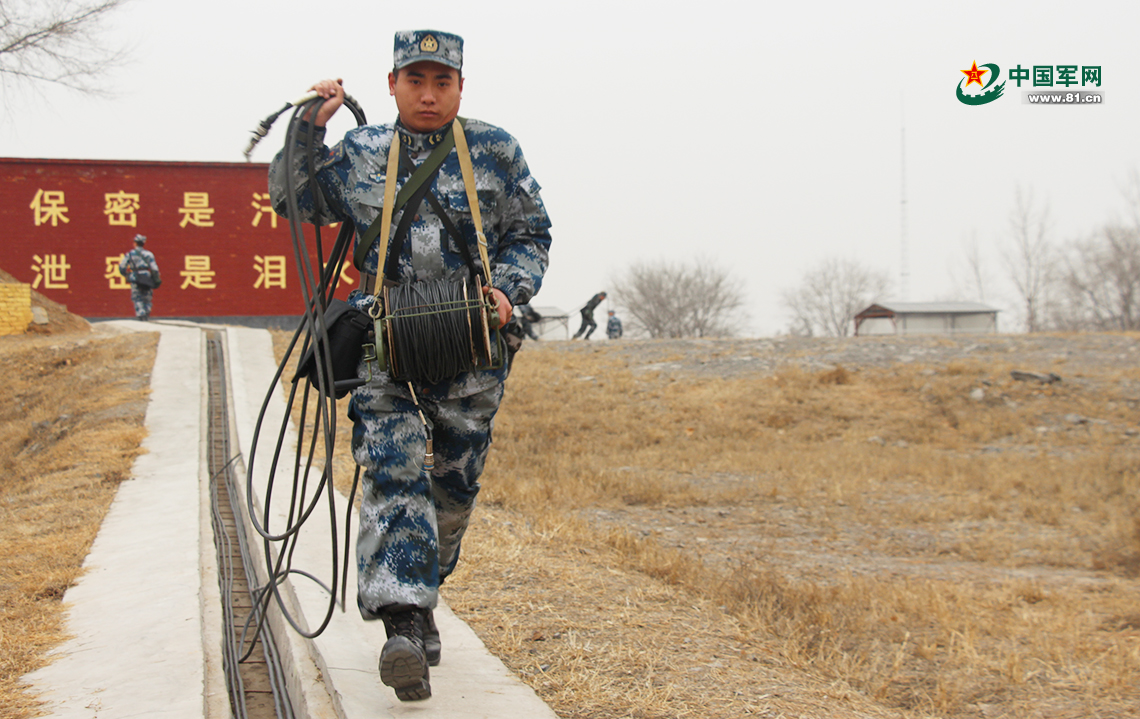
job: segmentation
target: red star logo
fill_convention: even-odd
[[[985,69],[979,70],[975,61],[974,61],[970,70],[961,70],[967,77],[966,87],[969,87],[973,83],[977,83],[980,87],[984,86],[981,80],[981,75],[989,71]]]

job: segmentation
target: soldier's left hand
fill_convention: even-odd
[[[511,319],[513,309],[510,302],[502,291],[496,288],[484,286],[483,291],[484,295],[492,294],[493,302],[497,305],[497,309],[500,321],[500,327],[504,327]]]

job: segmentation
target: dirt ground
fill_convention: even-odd
[[[810,372],[826,372],[841,367],[851,372],[919,363],[930,376],[955,363],[969,362],[988,367],[1010,363],[1026,372],[1046,376],[1051,373],[1063,384],[1087,394],[1119,394],[1119,404],[1126,409],[1123,419],[1077,415],[1043,416],[1034,431],[1039,435],[1084,434],[1091,425],[1118,434],[1121,450],[1140,450],[1140,382],[1119,373],[1135,370],[1140,359],[1140,338],[1133,335],[1008,335],[968,338],[793,338],[630,343],[613,348],[633,372],[662,372],[680,378],[697,376],[734,377],[769,374],[795,366]],[[699,547],[704,562],[727,565],[742,555],[761,554],[789,577],[825,583],[842,573],[887,575],[910,578],[945,577],[948,571],[972,582],[999,573],[1007,578],[1101,585],[1109,579],[1090,564],[1084,568],[1050,567],[1047,556],[1022,556],[1018,567],[994,568],[959,559],[956,548],[975,526],[967,522],[944,528],[876,527],[872,533],[856,516],[861,513],[841,500],[827,507],[803,505],[778,496],[756,496],[730,505],[664,509],[652,508],[631,506],[595,512],[597,522],[626,526],[677,548]],[[1039,445],[993,443],[966,450],[986,454],[1037,451]],[[919,504],[930,499],[920,487],[901,485],[894,489],[894,500]],[[1003,530],[1019,535],[1064,532],[1027,521],[1007,525]],[[702,478],[702,486],[724,490],[746,479],[726,473]],[[987,378],[974,389],[984,392],[998,381],[1016,385],[1007,377]],[[885,450],[905,451],[908,443],[896,441]],[[873,435],[867,441],[884,446],[888,442]],[[1035,388],[1048,386],[1029,380],[1024,385]]]
[[[565,717],[777,716],[1140,717],[1139,520],[1140,391],[1136,335],[1040,335],[969,338],[788,338],[531,344],[518,361],[559,365],[559,373],[530,376],[521,367],[513,374],[485,483],[487,498],[465,545],[466,562],[445,595],[485,641]],[[534,484],[563,482],[575,473],[624,488],[535,510]],[[574,454],[553,473],[511,458],[516,444]],[[498,490],[497,483],[529,470],[535,478],[521,490]],[[543,406],[564,419],[518,427]],[[685,445],[690,450],[650,455],[639,444]],[[1094,480],[1053,478],[1048,472],[1075,473],[1087,464]],[[709,390],[691,405],[680,400],[695,386]],[[576,442],[546,444],[565,430],[578,433]],[[1097,488],[1103,475],[1119,475],[1119,486]],[[754,457],[770,450],[788,455],[765,462]],[[973,471],[960,485],[939,478]],[[613,435],[640,435],[622,448]],[[657,495],[644,489],[656,481],[667,488]],[[745,461],[716,460],[719,451]]]

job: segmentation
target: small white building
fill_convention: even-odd
[[[880,335],[946,334],[992,334],[997,332],[997,309],[980,303],[970,302],[937,302],[923,303],[901,302],[886,302],[874,304],[855,315],[855,336]]]
[[[570,324],[571,317],[562,309],[552,306],[531,306],[542,318],[539,322],[533,325],[534,332],[543,340],[568,340],[572,331],[577,329],[577,325],[571,329]],[[604,331],[604,324],[600,329]],[[577,320],[577,315],[573,318]]]

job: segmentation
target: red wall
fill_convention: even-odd
[[[117,271],[118,258],[133,247],[134,234],[147,235],[146,249],[155,254],[164,284],[154,294],[153,317],[185,317],[295,315],[302,311],[299,277],[287,222],[268,209],[266,164],[45,160],[0,158],[0,268],[53,300],[67,305],[70,312],[91,318],[134,317],[128,287]],[[358,284],[356,269],[349,269],[341,280],[341,297]],[[325,228],[321,235],[325,254],[331,249],[338,228]],[[305,224],[306,240],[315,261],[314,228]]]

